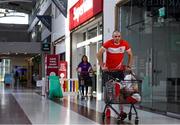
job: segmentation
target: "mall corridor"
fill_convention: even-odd
[[[124,99],[123,101],[140,101],[135,106],[138,112],[138,120],[133,114],[132,119],[128,116],[121,124],[130,125],[138,121],[138,124],[162,124],[180,124],[180,4],[179,0],[0,0],[0,124],[58,124],[65,125],[74,124],[78,125],[85,124],[118,124],[117,115],[111,110],[110,118],[103,119],[105,103],[103,94],[106,93],[108,98],[106,102],[112,103]],[[93,98],[89,97],[80,98],[77,93],[81,90],[88,92],[81,95],[93,95]],[[124,107],[125,112],[129,114],[130,107],[127,103]],[[112,106],[119,112],[121,105],[117,104]],[[130,70],[130,74],[123,71]],[[61,90],[63,90],[63,97]]]
[[[20,89],[15,89],[13,90],[9,88],[4,88],[3,84],[1,84],[0,97],[0,124],[64,124],[62,125],[69,124],[116,124],[117,120],[116,119],[117,116],[111,112],[111,118],[109,119],[102,120],[102,114],[105,103],[103,101],[99,101],[94,98],[93,99],[87,98],[82,100],[73,95],[65,94],[63,99],[59,99],[51,100],[40,95],[40,90]],[[180,119],[170,117],[163,115],[142,110],[138,108],[139,118],[139,124],[180,124]],[[134,124],[134,116],[130,122],[127,118],[122,124]],[[130,108],[126,105],[125,109],[127,112]],[[114,107],[118,109],[117,105]]]

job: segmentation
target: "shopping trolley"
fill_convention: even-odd
[[[128,119],[131,120],[133,115],[135,114],[135,124],[138,124],[139,120],[138,115],[138,113],[134,104],[138,103],[140,100],[141,99],[137,100],[133,98],[136,94],[136,97],[140,97],[139,92],[140,94],[140,85],[142,82],[142,80],[137,80],[135,75],[134,75],[131,70],[129,73],[130,73],[133,78],[132,78],[128,80],[119,81],[119,79],[115,78],[112,76],[107,73],[109,72],[103,72],[103,78],[106,78],[107,80],[104,84],[105,87],[104,92],[104,96],[105,106],[102,117],[104,121],[106,109],[109,107],[111,109],[116,113],[118,117],[117,118],[117,123],[121,123],[119,122],[122,121],[120,114],[112,105],[113,104],[130,104],[130,109],[128,115]],[[132,113],[133,108],[135,113]]]
[[[84,89],[82,89],[82,87],[89,86],[91,86],[92,82],[90,75],[88,75],[92,72],[86,71],[82,71],[78,73],[79,88],[78,97],[81,96],[83,99],[84,97],[83,93]],[[91,94],[91,99],[92,97],[92,92]],[[88,91],[87,89],[86,91]]]

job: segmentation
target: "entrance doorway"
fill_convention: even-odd
[[[120,22],[120,27],[123,37],[130,42],[134,55],[134,64],[133,69],[136,73],[143,81],[141,88],[142,101],[140,105],[154,110],[161,111],[166,113],[171,112],[171,113],[180,114],[180,68],[180,61],[178,60],[180,57],[180,19],[179,21],[180,13],[180,9],[176,9],[170,6],[166,9],[165,13],[166,15],[162,17],[158,14],[160,8],[162,8],[162,5],[154,6],[152,2],[151,6],[145,6],[141,4],[135,0],[131,0],[122,6],[119,13],[121,14],[119,22]]]
[[[102,44],[102,40],[98,40],[100,41],[93,42],[84,46],[82,46],[78,48],[77,49],[77,60],[81,61],[82,56],[85,55],[88,57],[88,61],[91,63],[94,73],[92,77],[92,90],[94,94],[96,94],[98,90],[98,93],[101,93],[101,84],[99,84],[98,80],[99,82],[100,77],[101,79],[100,69],[98,65],[97,59],[96,58],[96,54],[101,46]],[[97,83],[98,81],[98,84]]]

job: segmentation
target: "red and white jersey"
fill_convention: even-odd
[[[122,68],[123,57],[124,59],[124,54],[126,51],[130,51],[130,47],[127,41],[123,40],[122,41],[121,39],[119,44],[115,44],[113,39],[112,39],[108,41],[103,44],[103,47],[106,51],[106,67],[110,70],[122,70],[123,66]]]

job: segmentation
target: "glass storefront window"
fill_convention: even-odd
[[[122,33],[123,38],[127,40],[131,45],[133,49],[134,57],[134,62],[133,69],[139,77],[143,80],[141,94],[142,98],[141,105],[145,107],[159,111],[175,113],[180,114],[180,108],[179,104],[180,100],[180,87],[178,84],[180,80],[180,72],[179,68],[180,62],[178,59],[180,58],[179,48],[180,34],[180,20],[179,16],[180,11],[177,6],[175,6],[172,4],[165,4],[165,15],[160,15],[158,10],[162,8],[162,4],[157,6],[156,2],[152,1],[152,3],[146,3],[146,7],[144,4],[139,4],[139,2],[135,2],[138,0],[131,0],[131,1],[121,6],[119,10],[119,17],[121,17],[119,21],[120,30]]]
[[[102,23],[99,27],[99,34],[100,36],[103,32],[103,28]]]
[[[84,32],[83,35],[83,41],[87,40],[86,39],[86,32]]]
[[[97,36],[97,27],[94,28],[90,30],[88,30],[88,39],[90,39]]]
[[[97,28],[97,26],[91,29],[90,29],[87,31],[83,33],[83,41],[90,39],[102,34],[103,32],[103,26],[101,23],[100,26],[99,24]]]

